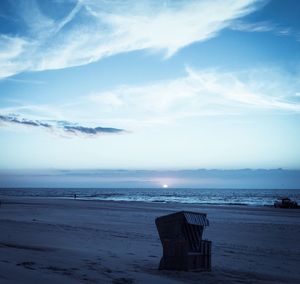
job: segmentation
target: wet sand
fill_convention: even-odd
[[[300,283],[300,209],[277,209],[269,207],[225,206],[213,206],[132,202],[86,201],[80,200],[0,197],[2,203],[0,210],[0,283],[149,283]],[[213,241],[212,256],[212,272],[192,272],[162,271],[157,270],[162,251],[154,221],[156,217],[182,210],[187,210],[207,213],[210,224],[203,237]]]

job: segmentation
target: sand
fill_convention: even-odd
[[[88,201],[79,200],[1,197],[0,218],[0,283],[44,283],[156,283],[300,283],[300,209],[277,209],[269,207],[227,206],[213,206],[132,202]],[[154,221],[157,216],[171,213],[180,210],[189,210],[207,213],[211,225],[205,232],[203,236],[213,242],[211,272],[193,272],[161,271],[157,270],[162,251]]]

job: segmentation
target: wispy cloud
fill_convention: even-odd
[[[172,124],[178,121],[195,117],[255,114],[253,113],[291,114],[300,112],[299,92],[300,88],[299,73],[289,73],[274,67],[235,72],[231,72],[218,69],[207,69],[201,70],[188,67],[184,76],[167,80],[157,81],[136,85],[123,85],[100,92],[95,92],[75,98],[71,101],[58,104],[40,105],[18,101],[11,101],[12,106],[0,108],[0,113],[7,115],[13,113],[32,121],[40,121],[48,123],[62,121],[77,121],[79,125],[93,125],[92,129],[86,129],[86,133],[99,133],[102,129],[96,129],[98,125],[110,125],[123,129],[129,128],[135,130],[162,124]],[[66,133],[80,133],[80,129],[76,131],[72,122],[58,125],[60,130],[67,125],[71,126],[64,129]]]
[[[265,21],[263,22],[259,22],[249,23],[241,21],[234,21],[236,22],[231,25],[231,29],[240,31],[257,32],[267,32],[274,31],[275,27],[275,25],[270,22]],[[277,30],[277,27],[276,28]]]
[[[300,87],[299,72],[290,73],[270,65],[268,68],[250,69],[241,71],[231,72],[218,69],[205,69],[201,70],[188,67],[184,76],[166,80],[149,82],[144,84],[132,85],[122,85],[99,92],[95,91],[57,104],[40,105],[29,103],[25,101],[10,101],[10,106],[0,108],[2,115],[13,113],[32,121],[39,121],[48,123],[56,129],[61,130],[66,134],[87,133],[93,134],[101,133],[101,128],[97,129],[98,125],[109,125],[118,131],[106,129],[106,133],[122,133],[123,129],[130,129],[135,132],[139,130],[160,125],[170,125],[185,119],[196,117],[244,115],[265,113],[274,114],[294,114],[300,112],[300,98],[299,93]],[[67,121],[78,121],[76,125]],[[68,122],[58,124],[59,120]],[[80,129],[83,125],[88,129]]]
[[[259,0],[176,1],[111,1],[79,0],[60,18],[54,18],[44,12],[48,9],[41,10],[37,2],[31,1],[20,1],[20,6],[16,8],[20,22],[25,24],[26,30],[23,34],[7,35],[0,35],[1,46],[0,51],[0,77],[7,77],[26,70],[43,70],[64,68],[86,64],[96,61],[104,57],[124,52],[147,49],[164,51],[166,57],[171,56],[180,49],[195,42],[207,40],[215,36],[222,30],[230,26],[234,20],[240,18],[254,10]],[[59,10],[65,7],[64,1],[51,3]]]
[[[15,74],[23,71],[30,68],[30,62],[28,51],[32,44],[27,40],[23,38],[19,37],[15,37],[3,35],[0,35],[0,78],[4,78]]]
[[[128,116],[132,113],[136,116],[150,116],[164,119],[167,117],[175,119],[196,116],[224,115],[233,114],[244,114],[250,111],[268,110],[274,113],[282,112],[291,113],[300,112],[300,103],[296,95],[300,85],[297,75],[285,74],[283,71],[274,69],[250,70],[242,72],[226,72],[218,70],[196,70],[188,67],[184,77],[166,81],[154,82],[145,85],[127,86],[122,86],[108,91],[90,95],[89,100],[93,103],[98,104],[103,109],[107,108],[111,111],[116,110],[116,112],[126,112]]]
[[[267,32],[272,33],[278,36],[288,36],[294,38],[298,41],[299,41],[299,32],[296,31],[289,27],[284,27],[278,24],[267,21],[255,22],[249,23],[251,22],[246,22],[241,20],[237,20],[232,24],[230,28],[233,30],[247,32]]]
[[[68,137],[77,136],[93,137],[104,134],[119,134],[127,132],[122,129],[106,127],[89,127],[83,126],[69,122],[65,121],[54,121],[48,122],[37,120],[31,120],[24,118],[20,118],[16,115],[0,115],[0,126],[16,126],[31,127],[38,128],[50,131],[53,133]]]

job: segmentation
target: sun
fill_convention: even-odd
[[[168,185],[167,184],[163,184],[163,188],[168,188]]]

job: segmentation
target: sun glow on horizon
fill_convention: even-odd
[[[168,185],[167,184],[163,184],[163,188],[168,188]]]

